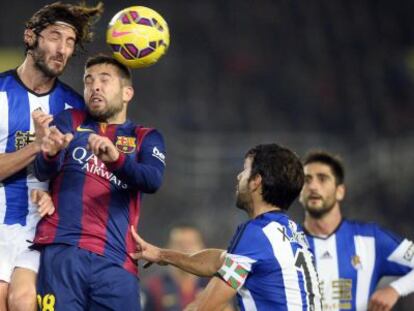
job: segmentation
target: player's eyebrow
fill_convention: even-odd
[[[98,73],[98,76],[101,77],[111,77],[113,76],[109,73],[105,72]],[[92,78],[92,74],[88,74],[84,76],[84,81],[88,80],[86,79],[90,79]]]

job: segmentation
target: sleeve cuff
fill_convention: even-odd
[[[46,152],[42,152],[42,157],[45,161],[50,162],[56,162],[58,159],[60,153],[59,151],[56,155],[52,156],[49,156]]]
[[[113,171],[118,169],[122,167],[123,166],[126,159],[126,157],[124,153],[120,152],[119,155],[118,159],[114,162],[106,162],[105,164],[108,169],[108,170]]]
[[[390,283],[390,286],[395,289],[400,296],[401,297],[403,297],[414,292],[414,270],[413,270],[404,276]]]

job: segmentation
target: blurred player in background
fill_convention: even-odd
[[[51,192],[56,211],[53,215],[41,220],[36,230],[35,247],[42,249],[37,286],[40,309],[65,311],[90,310],[140,310],[136,261],[128,254],[136,250],[130,228],[137,225],[140,212],[142,193],[155,193],[161,185],[165,164],[165,154],[163,138],[157,130],[140,126],[127,119],[127,107],[134,94],[130,70],[109,56],[98,55],[88,59],[85,66],[84,83],[84,95],[87,111],[67,110],[56,116],[49,135],[43,139],[41,146],[42,153],[36,157],[34,169],[36,177],[40,180],[51,179]]]
[[[216,249],[207,249],[191,255],[172,250],[158,248],[144,241],[133,231],[134,238],[137,243],[136,259],[143,259],[161,264],[171,264],[192,273],[202,276],[213,276],[206,288],[186,310],[221,310],[236,294],[241,310],[321,310],[319,284],[312,257],[303,232],[297,230],[297,226],[285,213],[300,193],[304,181],[303,168],[297,156],[289,150],[274,144],[256,146],[246,154],[243,171],[238,175],[237,198],[237,207],[247,212],[250,220],[239,226],[227,252]]]
[[[46,134],[52,116],[69,107],[83,108],[84,104],[82,97],[56,78],[61,75],[77,46],[81,46],[92,38],[90,27],[102,11],[102,5],[91,7],[55,3],[39,9],[26,23],[24,34],[25,51],[26,55],[24,62],[16,69],[0,74],[0,242],[0,310],[13,310],[34,310],[36,306],[35,279],[39,261],[38,251],[28,251],[28,240],[33,240],[35,228],[39,218],[35,204],[30,202],[31,189],[47,189],[47,183],[40,183],[31,173],[31,164],[40,149],[41,138]],[[42,192],[37,191],[33,196],[36,203],[42,202]],[[38,127],[35,126],[31,117],[32,113],[38,120]]]
[[[390,310],[401,296],[414,292],[414,244],[410,241],[403,239],[373,223],[365,223],[347,220],[342,217],[340,204],[345,195],[344,175],[344,168],[341,159],[326,152],[316,151],[308,154],[304,160],[305,183],[299,199],[305,208],[305,219],[304,224],[310,245],[314,253],[317,269],[322,286],[324,310]],[[403,276],[384,288],[375,290],[382,276]]]
[[[144,297],[144,311],[179,311],[184,309],[189,303],[193,301],[198,293],[207,285],[208,278],[199,278],[192,274],[188,273],[173,266],[169,266],[167,271],[159,275],[152,276],[145,280]],[[187,253],[192,253],[200,251],[204,248],[203,238],[200,231],[195,226],[188,224],[181,224],[173,227],[170,231],[169,235],[168,248]]]

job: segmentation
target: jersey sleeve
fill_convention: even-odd
[[[165,144],[162,136],[157,130],[153,130],[145,136],[138,155],[136,158],[127,156],[121,152],[117,161],[110,163],[106,163],[107,168],[113,172],[117,177],[124,181],[130,186],[136,188],[145,193],[153,193],[161,187],[165,166]]]
[[[261,246],[263,242],[263,235],[259,229],[247,224],[239,227],[233,238],[222,266],[217,273],[220,278],[230,286],[236,290],[238,290],[242,288],[249,274],[253,271],[255,263],[262,258],[263,254]]]
[[[414,242],[401,238],[390,232],[379,227],[376,228],[376,237],[378,253],[382,255],[382,261],[381,269],[382,275],[386,275],[403,276],[390,284],[397,290],[400,295],[405,295],[414,292]]]

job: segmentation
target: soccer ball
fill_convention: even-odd
[[[142,6],[133,6],[124,9],[117,13],[111,20],[108,26],[106,37],[107,42],[111,48],[113,53],[113,57],[121,63],[131,68],[140,68],[147,67],[156,63],[166,52],[169,46],[170,41],[168,25],[161,15],[149,8]]]

